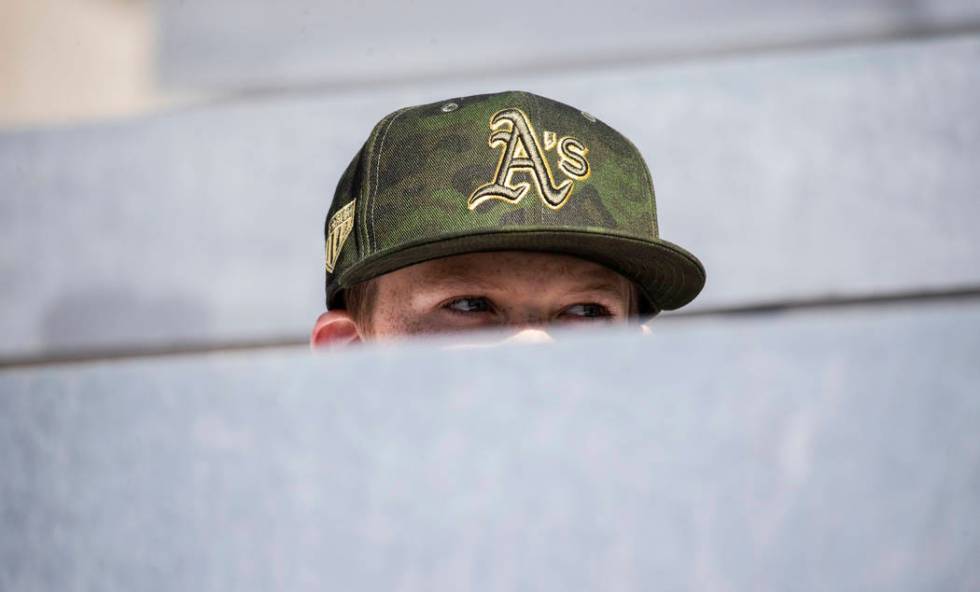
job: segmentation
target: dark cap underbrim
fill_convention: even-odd
[[[327,306],[332,309],[338,305],[342,290],[355,284],[407,266],[438,258],[469,253],[510,250],[519,250],[568,254],[595,262],[616,271],[637,284],[642,296],[641,314],[648,314],[680,308],[693,300],[704,287],[705,271],[699,260],[681,247],[664,240],[643,240],[626,236],[575,230],[537,229],[521,229],[446,237],[433,241],[400,246],[397,251],[376,253],[353,265],[327,286]]]

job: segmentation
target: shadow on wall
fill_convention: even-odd
[[[100,286],[62,295],[46,312],[41,328],[44,350],[64,353],[97,348],[124,353],[128,350],[143,349],[148,342],[163,348],[184,344],[189,340],[205,340],[211,333],[211,315],[203,304],[175,294],[148,295],[120,286]]]

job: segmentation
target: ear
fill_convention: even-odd
[[[332,310],[319,315],[311,333],[310,342],[311,350],[323,347],[353,344],[362,341],[359,329],[349,314],[343,310]]]

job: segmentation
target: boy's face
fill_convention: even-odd
[[[345,341],[388,338],[398,336],[439,333],[486,328],[513,328],[515,332],[530,331],[545,333],[552,326],[593,323],[625,323],[636,308],[638,295],[633,284],[623,276],[601,265],[575,257],[555,254],[517,251],[503,251],[452,256],[407,267],[376,278],[367,294],[370,303],[357,324],[343,311],[332,311],[322,315],[313,332],[313,345],[338,341],[326,338],[336,332]],[[338,332],[328,330],[318,337],[318,331],[331,314],[354,325]]]

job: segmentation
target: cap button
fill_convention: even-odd
[[[458,104],[454,102],[448,102],[441,106],[441,111],[447,113],[454,111],[458,108]]]
[[[589,113],[585,111],[581,111],[581,115],[586,119],[591,122],[596,122],[597,120],[594,116]]]

